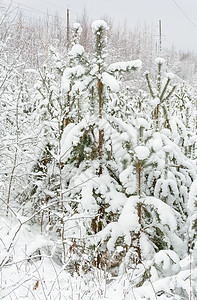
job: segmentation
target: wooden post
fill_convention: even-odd
[[[48,69],[48,55],[49,41],[49,16],[47,12],[46,26],[47,26],[46,30],[47,28],[46,37],[46,59],[47,71]]]
[[[70,39],[70,25],[69,22],[70,24],[69,20],[70,16],[69,8],[67,8],[67,51],[69,49]]]
[[[156,54],[157,52],[161,53],[162,49],[162,37],[166,36],[162,34],[162,20],[159,20],[159,33],[158,35],[154,35],[159,38],[158,44],[156,41]]]
[[[159,39],[160,51],[161,53],[162,47],[162,24],[160,19],[159,22]]]

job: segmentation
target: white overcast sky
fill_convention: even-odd
[[[162,25],[163,41],[164,45],[169,46],[174,45],[176,49],[180,49],[194,51],[197,53],[197,0],[17,0],[12,2],[12,6],[16,6],[20,3],[29,7],[21,6],[21,9],[23,9],[24,15],[36,17],[43,14],[30,9],[35,9],[45,13],[48,10],[50,14],[54,14],[58,12],[60,16],[66,19],[66,10],[68,6],[70,10],[71,20],[77,21],[77,15],[80,16],[86,7],[87,14],[92,20],[99,19],[104,15],[110,16],[113,20],[114,24],[124,23],[126,21],[129,27],[134,28],[138,23],[142,24],[146,22],[153,25],[155,31],[155,35],[158,35],[158,23],[160,18],[162,21]],[[7,6],[10,2],[10,0],[0,0],[0,6]]]

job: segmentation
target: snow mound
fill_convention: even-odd
[[[77,30],[80,34],[82,32],[82,28],[80,23],[74,23],[73,25],[73,29]]]
[[[143,118],[137,118],[135,123],[137,128],[139,129],[139,128],[143,127],[144,128],[148,128],[149,127],[149,123]]]
[[[174,74],[169,72],[169,73],[166,74],[166,76],[168,79],[172,79],[176,76]]]
[[[103,84],[107,85],[111,90],[113,92],[118,92],[119,90],[119,82],[111,75],[106,72],[105,71],[102,75],[102,80]]]
[[[160,57],[159,57],[155,59],[155,63],[157,64],[161,64],[161,65],[165,63],[165,59],[164,59]]]
[[[135,149],[135,153],[137,157],[139,160],[143,160],[147,159],[150,153],[149,149],[147,147],[143,146],[137,146]]]
[[[92,27],[92,31],[94,34],[100,29],[108,30],[108,26],[106,22],[103,20],[97,20],[93,22],[91,26]]]
[[[195,179],[190,188],[189,196],[188,207],[188,208],[191,213],[195,211],[196,210],[197,200],[197,179]]]
[[[74,57],[79,56],[77,55],[82,55],[85,51],[83,46],[79,44],[75,44],[72,48],[70,52],[69,51],[69,55],[73,56]]]

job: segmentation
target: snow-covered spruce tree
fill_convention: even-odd
[[[117,219],[118,213],[119,201],[121,202],[120,207],[126,201],[127,197],[124,193],[119,178],[119,173],[122,167],[121,161],[126,153],[126,149],[123,149],[121,136],[114,125],[109,113],[113,100],[117,95],[119,88],[119,81],[115,78],[114,74],[118,72],[124,72],[138,69],[141,65],[141,61],[133,61],[116,63],[109,66],[106,65],[106,31],[108,28],[106,22],[99,20],[92,23],[92,30],[95,37],[95,52],[93,61],[88,64],[89,71],[84,73],[82,77],[76,79],[78,86],[81,86],[82,94],[81,98],[85,107],[82,120],[79,122],[71,123],[66,126],[62,138],[62,160],[64,163],[63,173],[65,214],[64,223],[66,224],[65,237],[68,244],[70,237],[70,256],[74,258],[73,254],[78,253],[79,264],[82,259],[81,251],[87,252],[86,262],[93,262],[98,268],[108,263],[108,268],[110,263],[106,247],[100,246],[95,247],[94,240],[94,235],[105,227],[110,222]],[[69,82],[67,77],[63,75],[63,87]],[[86,239],[86,246],[84,240],[89,235],[89,243]]]
[[[67,126],[70,123],[76,123],[81,120],[84,109],[81,104],[81,97],[82,99],[81,90],[81,86],[80,82],[83,76],[87,71],[88,66],[89,62],[85,54],[84,48],[79,43],[80,38],[82,30],[81,24],[77,23],[73,23],[73,36],[72,47],[68,53],[68,57],[63,72],[62,83],[62,87],[64,102],[64,116],[63,127]]]
[[[70,87],[71,86],[70,77],[67,78],[69,88],[65,95],[62,95],[61,82],[63,71],[65,67],[65,63],[57,51],[53,48],[50,52],[48,58],[47,65],[45,64],[37,70],[27,70],[30,74],[35,74],[36,77],[32,91],[32,101],[31,118],[28,129],[33,135],[32,144],[28,152],[30,161],[28,165],[28,186],[24,192],[20,196],[20,203],[22,203],[23,213],[26,216],[34,213],[35,217],[33,221],[39,223],[41,227],[41,232],[45,233],[49,230],[59,237],[58,243],[62,243],[61,238],[63,230],[62,227],[62,220],[64,215],[64,211],[62,205],[62,176],[61,171],[63,165],[61,159],[61,137],[65,126],[71,122],[79,122],[79,111],[76,107],[76,100],[79,100],[79,92],[71,94]],[[84,52],[83,47],[76,43],[79,38],[81,28],[79,24],[75,24],[74,33],[74,42],[68,58],[69,65],[68,69],[74,69]],[[59,257],[59,246],[57,245],[54,256],[58,262]],[[70,110],[72,106],[73,111],[73,115],[70,119]],[[70,72],[71,76],[74,75]]]
[[[153,114],[153,120],[157,123],[153,126],[152,135],[151,133],[152,139],[150,141],[153,145],[158,150],[156,154],[159,167],[159,170],[157,169],[148,170],[147,179],[147,187],[149,190],[148,194],[158,197],[178,211],[184,220],[187,216],[187,212],[188,190],[195,177],[195,168],[191,161],[186,158],[183,152],[183,148],[178,139],[177,129],[175,124],[182,124],[182,129],[186,134],[186,128],[178,117],[173,115],[173,111],[172,104],[173,100],[172,93],[175,88],[175,86],[168,89],[172,76],[167,73],[167,78],[162,79],[161,75],[162,68],[161,68],[164,63],[163,59],[155,59],[158,65],[157,88],[155,92],[147,73],[145,74],[150,92],[156,107]],[[164,113],[160,112],[160,105]]]
[[[179,238],[181,238],[184,243],[183,251],[179,253],[181,259],[183,257],[189,244],[187,231],[188,205],[188,192],[192,184],[196,177],[196,168],[195,160],[193,160],[189,157],[185,156],[185,149],[180,141],[181,138],[187,142],[188,136],[188,131],[186,126],[180,116],[180,107],[174,108],[174,95],[171,94],[169,98],[167,95],[167,103],[165,113],[168,117],[169,122],[163,122],[161,115],[159,119],[160,124],[160,131],[157,126],[152,132],[148,142],[155,151],[153,156],[154,160],[157,164],[157,168],[147,168],[147,172],[145,173],[146,183],[146,194],[155,196],[163,201],[176,211],[176,218],[178,226],[177,229],[177,234]],[[153,92],[149,79],[148,80],[149,90]],[[190,129],[190,135],[194,137],[194,131]],[[192,105],[193,99],[189,105]]]
[[[118,262],[119,266],[119,272],[123,272],[127,269],[132,270],[138,279],[133,281],[138,285],[143,284],[145,280],[151,276],[154,280],[167,274],[174,274],[179,270],[178,263],[181,252],[177,254],[176,250],[183,247],[183,243],[176,233],[178,227],[177,216],[177,212],[167,204],[163,202],[160,198],[146,195],[146,178],[145,176],[147,169],[153,168],[157,169],[158,165],[155,155],[158,149],[154,149],[149,140],[151,136],[148,136],[149,128],[148,122],[142,118],[136,118],[136,129],[131,125],[124,126],[124,136],[127,135],[126,145],[130,144],[129,156],[125,164],[125,168],[119,175],[120,180],[125,189],[127,197],[126,201],[117,207],[119,214],[118,218],[106,226],[102,231],[97,234],[99,240],[101,244],[105,245],[105,241],[108,250],[112,252],[114,257],[122,257],[122,263]],[[169,260],[168,269],[162,270],[162,263],[168,258]],[[120,129],[122,124],[119,121]]]
[[[139,101],[135,103],[136,114],[131,122],[128,118],[129,125],[124,124],[117,120],[120,132],[122,131],[125,141],[125,146],[130,156],[124,163],[124,170],[120,175],[120,180],[123,184],[128,197],[130,196],[120,213],[118,221],[110,224],[102,231],[98,235],[101,242],[108,240],[107,245],[108,249],[115,251],[120,251],[119,245],[123,246],[122,253],[127,253],[126,258],[126,265],[135,269],[135,263],[137,263],[140,271],[143,275],[139,280],[138,284],[142,284],[145,279],[152,275],[153,279],[174,274],[179,270],[178,262],[187,248],[187,240],[185,223],[187,216],[187,212],[188,190],[196,175],[195,168],[182,152],[181,148],[177,146],[173,140],[172,131],[170,125],[170,117],[169,103],[174,88],[168,87],[172,75],[167,74],[167,78],[163,81],[161,75],[161,62],[165,63],[161,58],[155,61],[160,65],[157,86],[154,92],[149,79],[147,72],[146,77],[148,82],[148,86],[152,96],[152,101],[145,101],[146,108],[142,109],[142,105],[136,105]],[[160,113],[160,105],[165,107]],[[168,264],[163,266],[167,258]],[[134,174],[136,174],[136,178],[134,181]],[[144,266],[146,261],[146,269]]]

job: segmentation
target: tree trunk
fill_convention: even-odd
[[[98,86],[99,102],[99,119],[102,119],[102,85],[100,77],[98,80]],[[102,130],[99,130],[99,140],[98,151],[99,159],[101,162],[102,158]],[[102,173],[102,167],[100,162],[99,173],[100,176]],[[99,65],[99,75],[100,73],[100,63]]]

